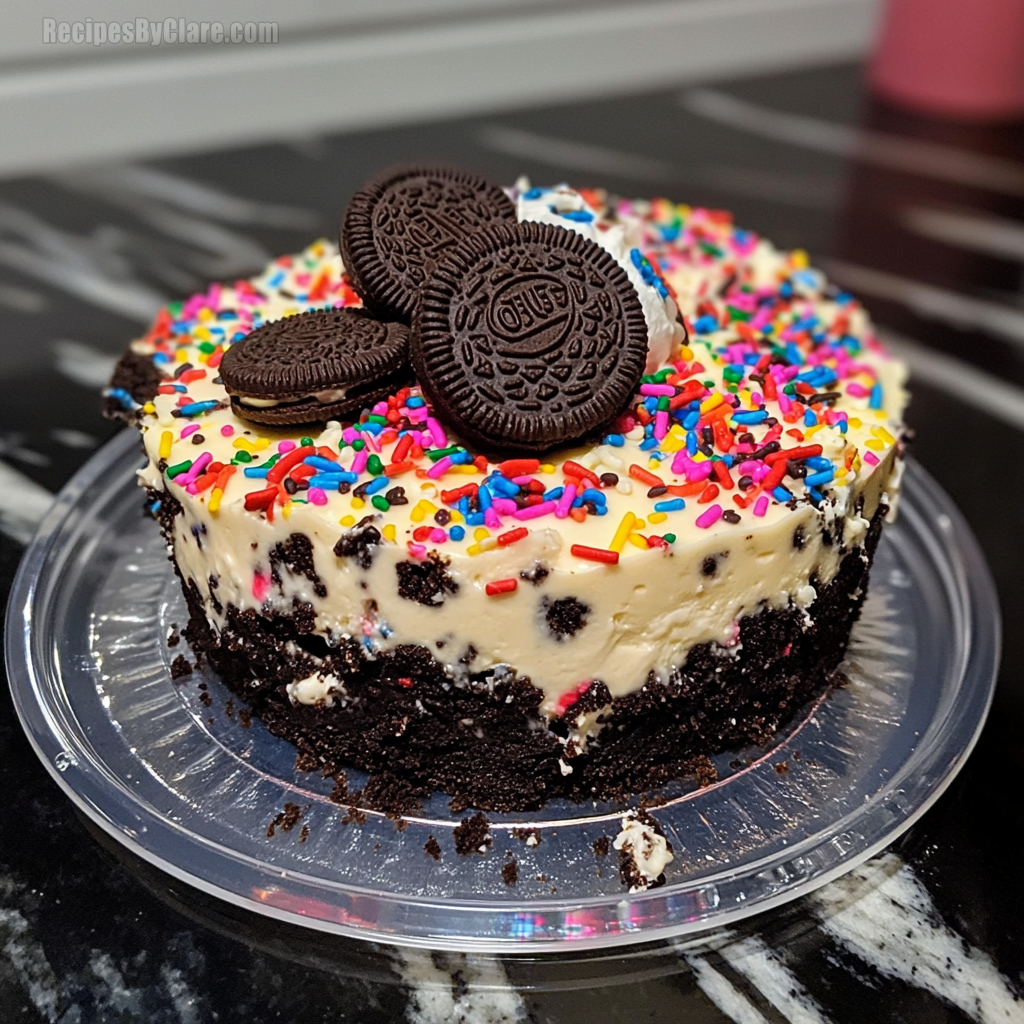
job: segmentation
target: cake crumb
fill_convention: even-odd
[[[596,856],[603,857],[609,853],[611,842],[610,838],[606,836],[601,836],[592,843],[593,849]]]
[[[671,845],[664,836],[657,821],[644,810],[628,811],[621,819],[621,830],[613,844],[620,857],[620,877],[631,893],[641,892],[665,883],[664,869],[674,859]]]
[[[514,857],[510,855],[510,859],[502,866],[502,878],[505,884],[510,887],[515,886],[518,880],[518,867],[517,862]]]
[[[775,772],[779,774],[787,774],[789,771],[789,765],[787,761],[782,761],[774,765]]]
[[[541,841],[541,833],[539,829],[535,828],[529,828],[517,827],[512,830],[512,835],[516,838],[522,840],[528,846],[532,848],[538,846]]]
[[[308,838],[310,833],[310,829],[308,824],[303,824],[300,834],[299,843],[305,843]]]
[[[170,666],[171,678],[176,681],[184,678],[192,674],[193,670],[193,666],[182,653],[175,657]]]
[[[177,629],[177,627],[172,625],[170,634],[168,636],[166,641],[168,648],[174,648],[180,643],[181,637]]]
[[[453,830],[453,836],[457,853],[462,857],[471,853],[484,853],[492,844],[492,838],[490,834],[490,823],[481,811],[473,816],[463,819],[460,825]]]
[[[278,827],[284,832],[290,832],[300,820],[304,812],[298,805],[291,802],[286,802],[283,811],[278,814],[268,826],[266,832],[267,838],[273,838]]]
[[[249,729],[252,723],[252,712],[249,708],[244,708],[239,711],[239,721],[243,729]]]
[[[433,835],[430,835],[424,846],[424,852],[436,861],[441,861],[441,847]]]

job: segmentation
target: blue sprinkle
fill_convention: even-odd
[[[543,495],[543,501],[556,501],[561,498],[561,497],[564,492],[564,486],[558,486],[547,491]]]
[[[304,464],[320,470],[329,475],[333,475],[340,472],[341,468],[337,462],[325,458],[317,455],[312,455],[306,457],[303,461]]]
[[[488,487],[503,497],[516,497],[519,493],[519,487],[500,474],[493,474],[486,481]]]
[[[787,361],[792,365],[799,365],[803,363],[803,356],[795,342],[789,342],[786,346],[785,353]]]
[[[883,398],[882,383],[876,383],[872,389],[869,401],[869,409],[878,409],[882,408]]]
[[[673,498],[675,499],[666,500],[655,503],[654,508],[655,512],[666,512],[664,513],[679,511],[685,509],[685,501],[681,498]]]
[[[357,424],[357,428],[363,432],[371,434],[375,436],[381,433],[383,428],[380,424],[368,421],[368,422]]]
[[[456,452],[449,456],[453,465],[466,465],[473,462],[473,456],[467,450],[456,451]]]
[[[390,485],[391,481],[387,476],[383,475],[375,478],[367,484],[364,493],[368,495],[374,494]]]
[[[584,501],[591,501],[599,505],[603,505],[606,504],[606,496],[599,490],[592,488],[586,488],[582,493],[582,497]]]
[[[543,195],[545,190],[539,187],[533,187],[522,194],[522,198],[528,200],[534,200],[538,199]]]
[[[405,403],[408,408],[418,408],[425,405],[425,401],[422,397],[416,396],[410,396]]]
[[[766,411],[760,410],[754,411],[737,412],[733,414],[732,419],[736,422],[743,425],[758,424],[764,421],[768,415]]]
[[[815,488],[832,481],[834,477],[834,470],[830,467],[829,469],[820,471],[809,475],[805,478],[805,485],[809,488]]]
[[[268,464],[267,466],[248,466],[243,469],[244,476],[248,478],[266,478],[270,468]]]
[[[619,434],[609,434],[603,438],[603,443],[615,447],[623,447],[625,443],[625,439],[623,435]]]
[[[647,451],[657,447],[659,443],[657,439],[652,436],[644,441],[638,446],[640,450]]]
[[[719,326],[717,318],[709,314],[705,314],[697,318],[693,325],[696,333],[701,335],[710,333],[718,329]]]
[[[814,505],[818,506],[824,498],[823,494],[818,490],[814,488],[809,488],[808,493]]]
[[[481,485],[478,489],[477,494],[479,510],[481,514],[492,506],[492,496],[487,486]]]
[[[595,505],[597,515],[602,516],[606,515],[608,511],[606,506],[597,504],[599,505]]]
[[[700,418],[699,408],[690,412],[685,416],[682,422],[683,428],[691,432],[698,423]]]
[[[465,519],[470,513],[470,505],[468,496],[464,496],[458,500],[456,507]]]
[[[449,531],[449,537],[452,541],[459,542],[463,540],[465,536],[465,531],[463,527],[459,525],[452,525]]]
[[[232,337],[232,342],[236,342],[246,337],[246,332],[239,331],[234,333]]]
[[[844,419],[839,421],[838,426],[841,434],[847,434],[848,425],[847,421]]]
[[[695,432],[691,430],[687,432],[686,441],[686,447],[687,453],[691,458],[697,454],[699,443]]]
[[[179,416],[189,417],[199,415],[218,407],[219,403],[217,400],[207,400],[188,404],[172,411],[172,415],[176,413]]]
[[[484,514],[480,512],[466,514],[465,517],[467,525],[472,526],[484,525]]]
[[[781,485],[775,488],[772,493],[773,498],[781,504],[788,502],[792,498],[792,494],[788,489]]]
[[[813,456],[806,459],[806,463],[810,468],[818,470],[827,469],[831,469],[833,465],[831,460],[823,456]]]
[[[571,221],[583,223],[588,223],[593,222],[594,218],[593,214],[585,210],[579,210],[577,211],[568,211],[561,213],[562,217]]]
[[[127,390],[120,388],[110,388],[105,391],[105,395],[114,399],[119,402],[124,409],[131,410],[139,407],[137,404]]]
[[[809,427],[817,425],[817,418],[813,410],[808,409],[805,413],[803,421],[805,426]]]

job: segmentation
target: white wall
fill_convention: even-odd
[[[196,20],[278,21],[279,43],[267,46],[66,46],[42,44],[42,17],[6,0],[0,10],[0,175],[26,173],[86,162],[166,154],[590,96],[853,57],[865,51],[873,32],[879,0],[355,0],[276,0],[230,0],[217,4],[190,2]],[[86,9],[95,20],[129,20],[135,17],[189,16],[186,5],[169,11],[163,0],[97,0]],[[46,3],[45,14],[58,20],[84,20],[83,3]]]

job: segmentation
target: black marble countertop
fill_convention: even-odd
[[[248,275],[277,253],[297,250],[319,235],[333,236],[343,202],[368,174],[391,161],[434,158],[463,163],[500,180],[568,181],[735,210],[737,222],[787,247],[801,246],[840,283],[858,293],[911,362],[916,456],[950,493],[976,530],[995,576],[1006,626],[1003,665],[991,716],[973,755],[950,789],[893,847],[809,897],[705,939],[565,957],[495,958],[388,948],[313,932],[248,913],[203,895],[133,857],[79,817],[32,753],[4,687],[0,702],[0,1023],[145,1022],[160,1024],[323,1022],[671,1021],[814,1024],[825,1022],[1024,1022],[1024,898],[1019,841],[1024,815],[1018,772],[1024,769],[1023,587],[1024,551],[1024,126],[960,126],[927,121],[886,108],[865,95],[857,67],[839,66],[691,88],[141,163],[81,169],[0,183],[0,578],[5,596],[21,553],[50,497],[116,428],[99,416],[99,393],[116,355],[167,299],[185,295],[213,279]]]

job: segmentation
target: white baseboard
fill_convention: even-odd
[[[537,8],[506,16],[354,35],[339,34],[275,44],[173,53],[156,48],[146,54],[38,68],[0,68],[0,175],[33,173],[76,164],[163,155],[455,115],[484,112],[855,57],[869,46],[879,0],[661,0],[545,11]]]

